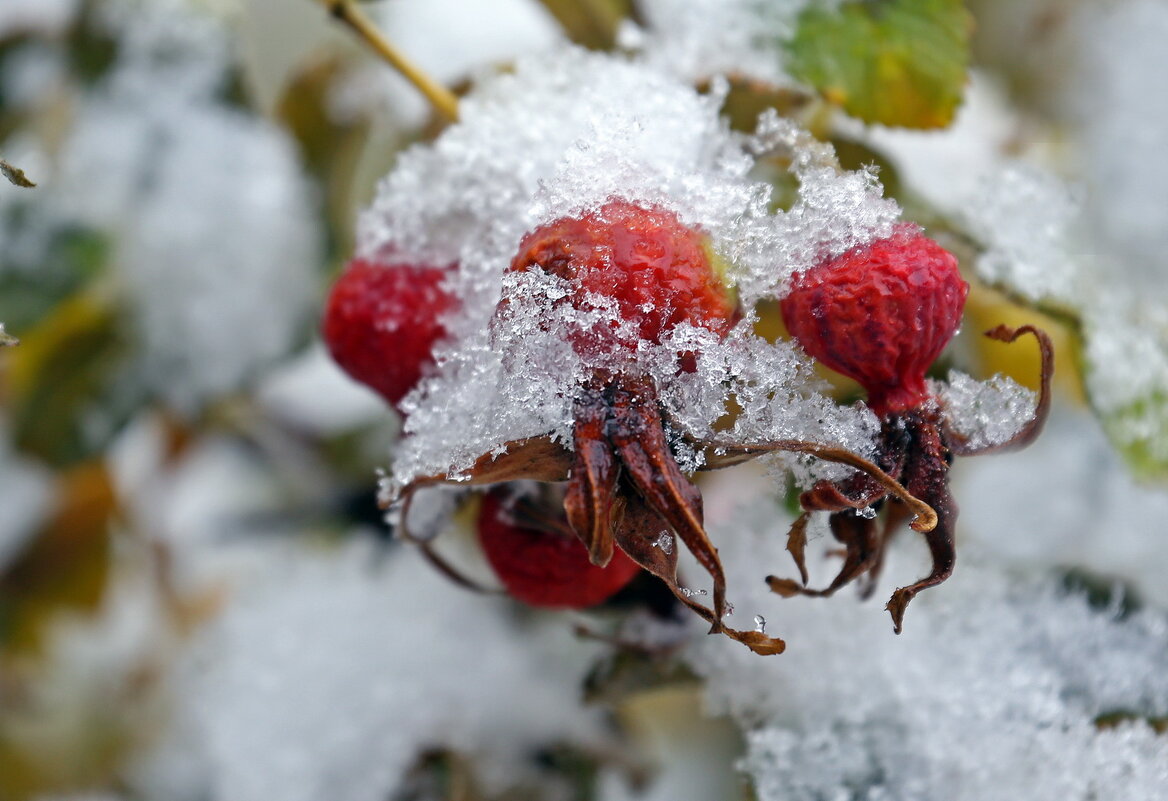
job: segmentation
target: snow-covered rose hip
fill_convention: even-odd
[[[458,303],[442,286],[448,270],[404,262],[382,264],[358,258],[349,264],[331,289],[322,322],[322,336],[333,358],[351,377],[375,390],[396,408],[433,364],[433,347],[447,334],[441,318]]]
[[[618,548],[669,584],[679,599],[708,618],[714,629],[741,639],[747,634],[726,629],[721,622],[726,610],[724,570],[704,529],[701,494],[681,470],[668,444],[655,383],[635,362],[637,340],[656,344],[677,325],[686,323],[726,335],[737,317],[736,306],[715,272],[701,236],[669,211],[614,198],[595,210],[543,224],[523,237],[509,270],[519,272],[538,269],[567,281],[568,294],[558,302],[583,312],[606,306],[616,312],[597,326],[564,331],[585,364],[596,366],[592,376],[576,392],[574,403],[573,452],[564,506],[569,524],[587,548],[593,565],[607,565]],[[695,602],[677,584],[675,554],[671,560],[673,535],[679,536],[713,580],[713,611]],[[685,369],[688,354],[678,354],[678,369]],[[670,541],[666,549],[655,545],[662,535]],[[757,649],[768,648],[758,637]]]
[[[1042,357],[1041,395],[1034,417],[1007,441],[976,449],[954,430],[926,382],[926,372],[959,328],[968,286],[960,277],[956,259],[912,224],[900,224],[889,237],[856,248],[793,277],[790,290],[780,303],[786,328],[805,351],[829,367],[858,381],[868,393],[868,404],[882,421],[876,463],[937,513],[938,524],[924,533],[934,563],[928,577],[895,591],[887,606],[899,633],[907,604],[919,591],[942,582],[951,574],[955,560],[953,534],[958,509],[948,488],[948,470],[953,457],[1027,444],[1039,433],[1048,409],[1052,352],[1048,336],[1034,327],[996,328],[986,335],[1010,343],[1025,332],[1037,337]],[[906,507],[866,474],[857,474],[840,482],[821,481],[800,497],[805,512],[791,529],[788,546],[798,565],[803,583],[769,577],[770,587],[782,595],[828,595],[867,571],[869,592],[879,573],[888,539],[910,515]],[[817,510],[830,512],[831,533],[846,547],[843,567],[830,585],[822,590],[807,590],[803,551],[808,514]],[[883,525],[878,528],[875,511],[887,507]]]

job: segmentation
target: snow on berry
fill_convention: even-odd
[[[442,286],[446,270],[407,263],[380,264],[358,259],[349,264],[331,289],[322,323],[322,335],[334,360],[354,379],[372,388],[396,407],[432,366],[434,345],[447,334],[442,317],[454,307],[454,300]]]
[[[780,288],[793,271],[889,232],[898,212],[870,174],[842,171],[832,164],[831,150],[775,117],[757,138],[734,135],[718,115],[720,94],[699,95],[690,85],[641,63],[566,48],[520,60],[513,72],[484,79],[460,104],[460,120],[431,144],[414,147],[402,155],[358,225],[358,257],[381,261],[403,251],[432,264],[459,263],[448,284],[462,306],[457,319],[449,320],[452,344],[437,348],[441,369],[402,404],[409,409],[408,438],[396,452],[393,471],[397,487],[421,475],[464,473],[480,455],[513,440],[549,434],[560,442],[571,440],[571,392],[587,371],[561,331],[616,315],[557,302],[568,290],[560,278],[541,272],[507,272],[524,236],[542,225],[595,212],[615,198],[671,214],[704,237],[703,245],[725,269],[724,281],[737,289],[748,321],[755,303]],[[789,437],[822,439],[823,400],[812,385],[806,359],[794,350],[778,349],[769,378],[754,370],[755,359],[767,346],[741,326],[722,339],[710,338],[684,321],[665,334],[667,340],[706,338],[696,372],[678,375],[673,343],[638,342],[636,359],[652,374],[669,416],[687,433],[706,431],[723,415],[737,375],[745,376],[762,412],[753,419],[750,435],[760,441]],[[759,153],[789,152],[802,188],[791,212],[770,212],[771,188],[749,174]],[[838,412],[829,441],[862,453],[872,430],[865,412]],[[504,298],[523,298],[504,314],[495,313]]]

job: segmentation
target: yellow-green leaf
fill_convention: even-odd
[[[949,125],[961,101],[967,72],[972,19],[960,0],[852,0],[832,11],[813,5],[800,16],[795,37],[788,44],[788,68],[792,75],[814,87],[824,97],[865,122],[915,128],[935,128]]]

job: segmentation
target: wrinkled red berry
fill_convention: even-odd
[[[641,339],[658,344],[665,333],[684,321],[725,335],[736,319],[736,305],[714,268],[700,233],[683,225],[674,213],[658,208],[643,208],[625,200],[612,199],[599,209],[575,218],[562,218],[540,227],[525,236],[509,270],[526,271],[536,266],[571,283],[571,303],[579,309],[591,309],[588,295],[593,294],[616,300],[621,319],[634,324]],[[612,335],[578,336],[574,344],[582,355],[611,345]]]
[[[525,526],[517,523],[507,505],[509,490],[502,486],[484,496],[478,520],[478,533],[488,561],[511,596],[532,606],[562,608],[585,608],[605,601],[629,583],[641,569],[619,549],[605,567],[592,565],[587,549],[568,527],[565,519],[561,528]]]
[[[956,258],[910,224],[900,224],[892,236],[854,249],[793,277],[791,292],[781,301],[781,311],[788,330],[806,352],[830,368],[856,380],[867,390],[869,406],[881,417],[918,406],[929,396],[924,375],[958,329],[969,287],[959,274]]]
[[[447,334],[440,317],[456,305],[456,301],[441,286],[446,270],[410,264],[378,264],[363,260],[353,260],[335,283],[328,299],[322,325],[322,335],[334,359],[351,377],[375,390],[396,407],[433,363],[433,346]]]

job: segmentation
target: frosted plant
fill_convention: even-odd
[[[670,586],[678,600],[725,633],[764,653],[781,651],[782,641],[761,632],[728,629],[721,622],[727,607],[721,565],[701,523],[701,494],[685,474],[766,455],[809,490],[801,499],[806,509],[833,511],[833,531],[848,548],[848,561],[827,594],[864,571],[878,569],[882,545],[871,518],[890,498],[889,530],[903,520],[926,533],[935,564],[929,577],[899,591],[890,606],[897,628],[909,598],[949,575],[955,508],[945,486],[948,455],[1028,442],[1040,429],[1047,403],[1045,393],[1032,421],[999,442],[966,437],[935,404],[915,417],[904,410],[928,399],[924,375],[960,322],[965,290],[952,257],[906,223],[871,171],[842,171],[832,148],[770,110],[752,136],[733,135],[717,112],[727,87],[717,81],[707,97],[646,62],[568,51],[523,60],[512,73],[485,81],[461,103],[460,120],[431,143],[405,153],[360,221],[357,262],[401,271],[406,264],[453,265],[442,284],[454,300],[440,316],[447,339],[430,344],[435,370],[400,401],[406,434],[381,493],[407,538],[414,491],[437,482],[485,484],[521,479],[568,483],[563,501],[566,523],[602,567],[618,548]],[[846,333],[818,350],[795,330],[800,345],[823,363],[858,379],[869,391],[868,407],[841,409],[820,394],[799,348],[765,342],[751,332],[760,300],[781,298],[787,326]],[[877,284],[898,287],[886,309],[845,298],[824,312],[790,299],[791,286],[851,260]],[[676,553],[656,546],[663,531],[676,533],[713,579],[712,609],[678,585]],[[771,188],[751,175],[758,158],[773,155],[785,158],[800,187],[789,210],[770,209]],[[911,276],[885,276],[863,261],[879,248],[893,249]],[[1042,344],[1044,388],[1049,377],[1050,349],[1044,334],[1028,327],[995,335],[1006,342],[1031,332]],[[790,532],[792,552],[799,556],[806,514]],[[844,362],[870,365],[858,373],[835,357],[848,348],[858,354]],[[950,402],[955,418],[972,389]],[[778,582],[778,593],[808,591]],[[810,322],[838,317],[839,326]],[[920,330],[917,344],[902,332]],[[730,440],[717,435],[729,421]],[[861,523],[840,522],[863,512]]]
[[[791,275],[890,232],[899,212],[871,173],[841,171],[831,150],[786,121],[768,115],[752,138],[733,135],[717,114],[723,87],[704,97],[676,79],[640,62],[570,51],[521,61],[513,72],[484,82],[462,102],[459,120],[431,145],[406,152],[360,221],[358,257],[365,263],[456,264],[446,284],[458,308],[441,319],[451,338],[435,347],[436,372],[402,400],[406,437],[397,452],[386,499],[436,481],[489,483],[518,478],[569,480],[564,509],[598,565],[608,563],[615,538],[605,510],[613,498],[627,509],[616,542],[718,629],[725,600],[717,557],[700,526],[700,495],[683,473],[779,451],[795,451],[801,458],[782,460],[806,482],[843,473],[820,470],[815,460],[837,461],[877,476],[878,485],[909,500],[902,488],[859,454],[871,452],[873,417],[863,408],[839,410],[815,390],[805,358],[794,347],[769,345],[749,332],[757,301],[782,293]],[[713,611],[679,591],[675,562],[644,538],[674,528],[714,578]],[[789,156],[801,188],[790,211],[769,210],[770,187],[750,175],[757,156],[776,152]],[[713,433],[738,394],[753,412],[732,443],[719,443]],[[779,641],[753,631],[730,635],[767,650]]]

